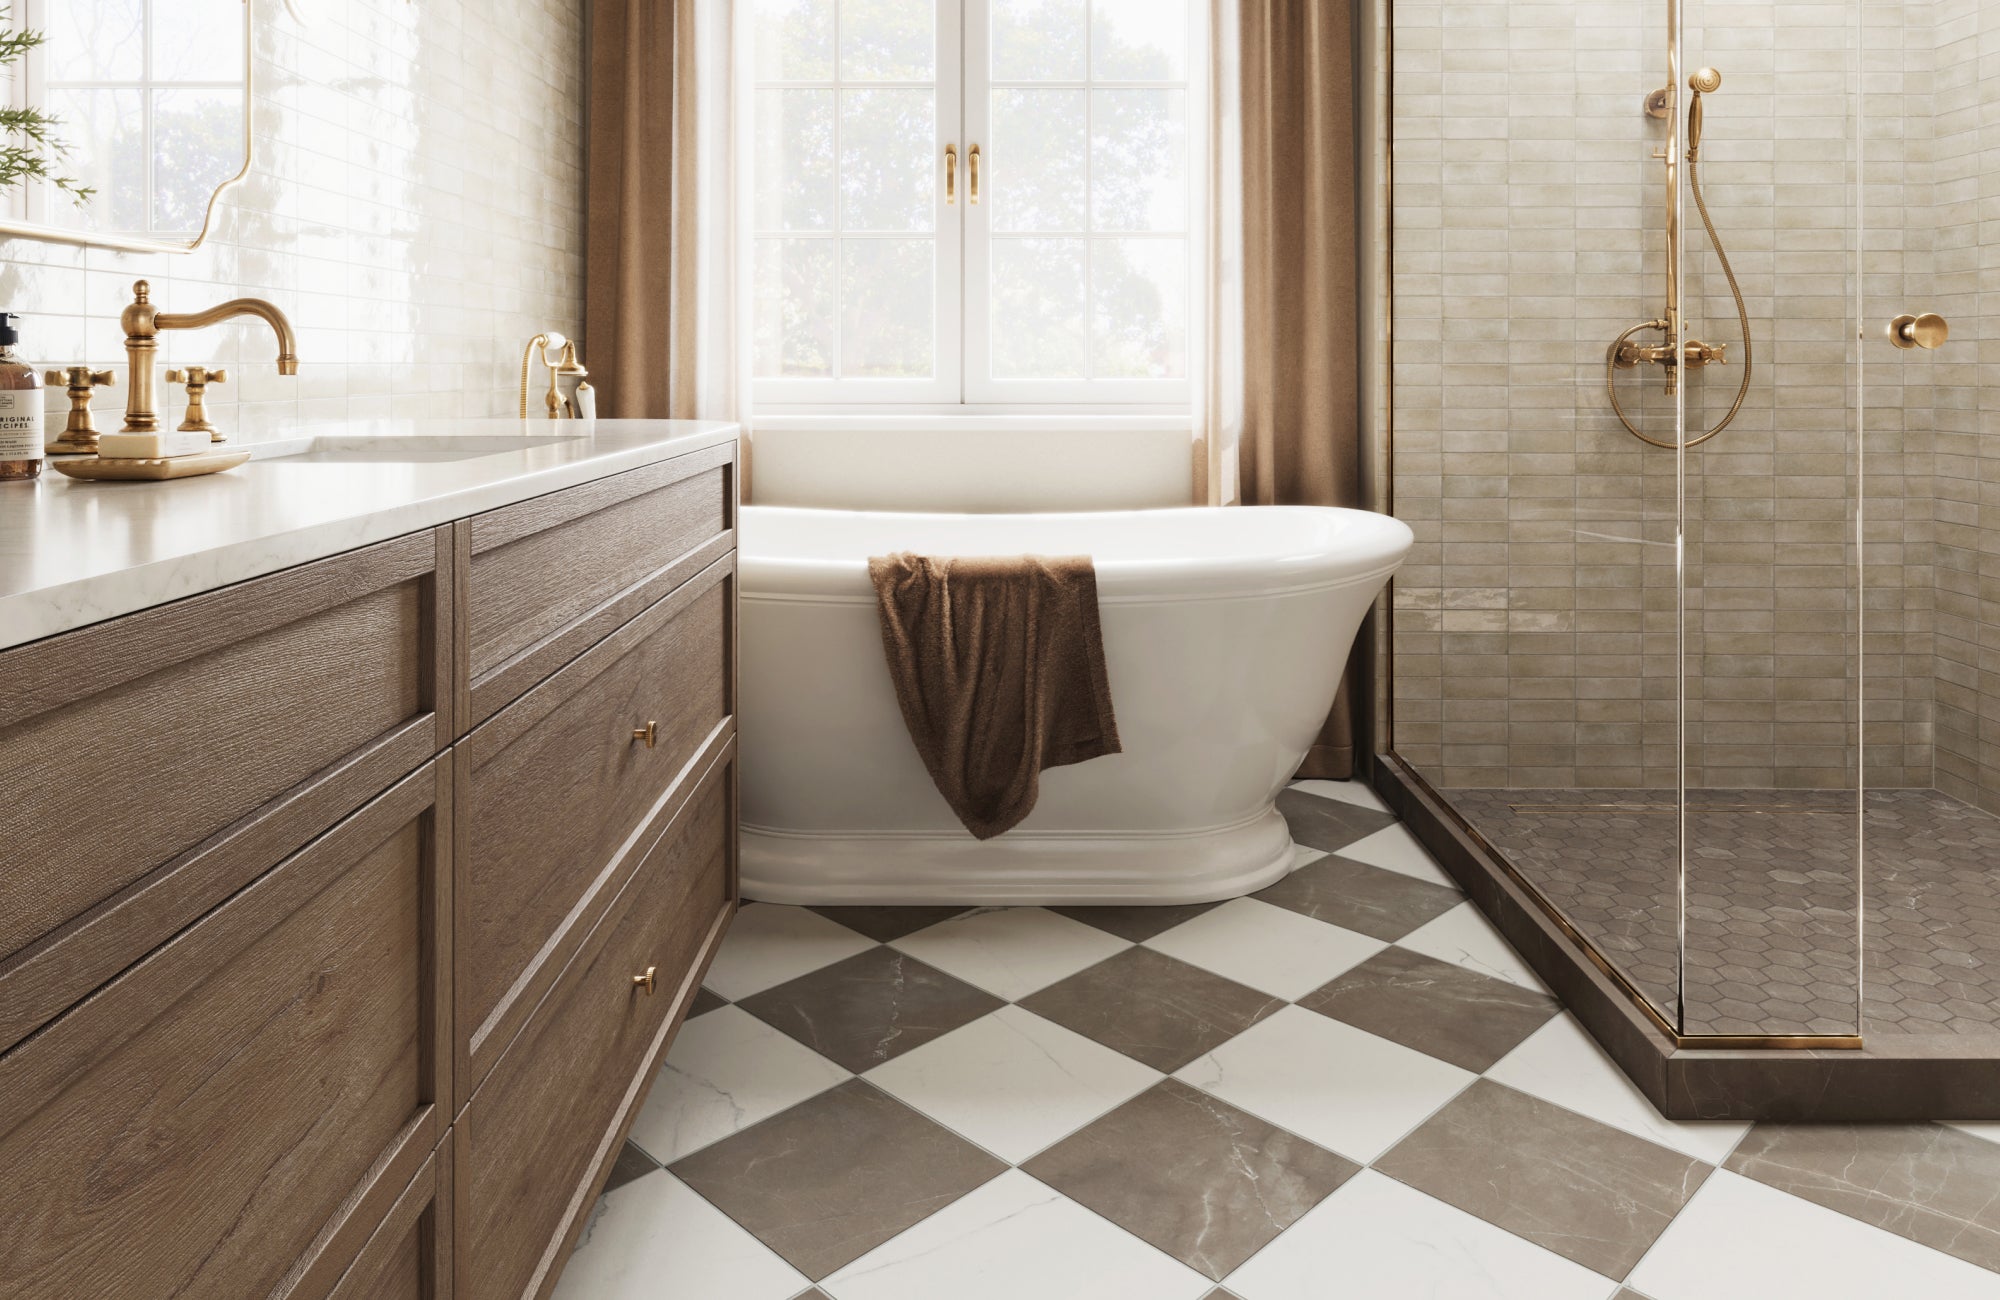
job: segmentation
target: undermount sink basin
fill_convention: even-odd
[[[255,457],[262,461],[304,464],[424,463],[457,461],[515,452],[573,441],[573,436],[493,435],[427,436],[324,435],[270,445],[269,451]]]

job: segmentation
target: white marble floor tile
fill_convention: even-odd
[[[1036,906],[976,911],[955,917],[896,940],[892,946],[998,997],[1014,1001],[1130,947],[1130,943],[1097,928]]]
[[[1367,783],[1352,780],[1340,781],[1316,779],[1291,782],[1291,788],[1316,796],[1338,800],[1353,805],[1377,811],[1387,811],[1386,805]]]
[[[1330,1300],[1352,1296],[1357,1300],[1606,1300],[1617,1288],[1612,1281],[1536,1245],[1371,1170],[1363,1170],[1225,1280],[1225,1286],[1244,1300]]]
[[[1361,1164],[1372,1161],[1474,1081],[1476,1075],[1430,1056],[1296,1006],[1288,1006],[1181,1069],[1175,1077]]]
[[[664,1170],[642,1177],[608,1195],[588,1241],[570,1257],[553,1300],[660,1300],[664,1297],[727,1297],[731,1300],[788,1300],[807,1288],[808,1280],[737,1224]]]
[[[1689,1122],[1665,1119],[1578,1023],[1567,1012],[1549,1021],[1486,1072],[1489,1078],[1710,1164],[1720,1164],[1751,1126],[1746,1122],[1715,1121]]]
[[[1018,1170],[1010,1170],[832,1275],[820,1285],[835,1300],[1125,1300],[1200,1300],[1214,1286],[1208,1279]]]
[[[724,998],[736,1001],[875,946],[868,938],[804,908],[754,903],[741,908],[703,983]]]
[[[848,1071],[733,1005],[716,1009],[683,1025],[630,1132],[631,1140],[663,1164],[669,1164],[848,1079]]]
[[[1145,946],[1289,1001],[1301,997],[1385,948],[1387,943],[1253,898],[1236,898],[1145,941]]]
[[[2000,1295],[2000,1277],[1960,1260],[1722,1169],[1711,1175],[1632,1272],[1629,1285],[1655,1300],[1770,1300],[1774,1297],[1810,1297],[1814,1300],[1885,1300],[1897,1296],[1928,1300],[1991,1300]]]
[[[1010,1163],[1019,1163],[1159,1081],[1161,1074],[1126,1056],[1011,1004],[873,1069],[866,1076],[870,1082]]]
[[[1991,1142],[2000,1143],[2000,1122],[1956,1122],[1952,1126],[1967,1133]]]
[[[1446,912],[1396,942],[1400,946],[1532,989],[1546,993],[1545,985],[1470,900]]]
[[[1400,824],[1387,827],[1341,849],[1339,856],[1436,883],[1457,888],[1456,884],[1432,858],[1411,833]]]

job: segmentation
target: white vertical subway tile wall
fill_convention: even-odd
[[[208,410],[234,436],[264,437],[299,419],[505,415],[511,413],[520,347],[540,328],[577,332],[582,321],[583,0],[531,0],[509,5],[503,22],[468,0],[350,0],[306,5],[311,20],[302,26],[279,0],[252,0],[257,10],[253,54],[256,169],[222,199],[208,242],[190,254],[134,254],[15,239],[0,243],[0,308],[23,314],[23,351],[40,366],[80,363],[120,370],[120,387],[99,393],[100,426],[123,401],[121,311],[137,278],[152,281],[154,302],[181,312],[243,294],[267,297],[286,311],[299,331],[301,366],[296,379],[277,375],[268,328],[253,320],[163,337],[162,364],[228,366],[232,382],[209,393]],[[59,390],[48,399],[54,429],[64,408]]]

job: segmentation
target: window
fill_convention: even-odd
[[[757,0],[754,61],[754,366],[759,406],[932,405],[1000,410],[1038,406],[1147,408],[1187,404],[1195,339],[1196,179],[1201,174],[1201,65],[1191,4],[1174,0]]]
[[[242,0],[179,0],[171,6],[151,0],[13,0],[24,27],[45,31],[48,40],[29,54],[9,92],[10,103],[40,106],[62,120],[58,132],[74,150],[61,168],[98,191],[84,207],[46,183],[28,183],[17,192],[13,214],[34,222],[127,235],[191,237],[203,228],[213,191],[241,170],[245,161],[245,40],[247,8]]]

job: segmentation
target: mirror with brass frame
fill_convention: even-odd
[[[44,163],[46,173],[19,175],[0,189],[0,235],[132,250],[188,251],[199,245],[209,229],[217,198],[246,175],[251,161],[251,48],[253,0],[0,0],[0,93],[19,121],[46,121],[44,142],[17,126],[0,145],[27,149]],[[0,180],[14,168],[0,155]]]

